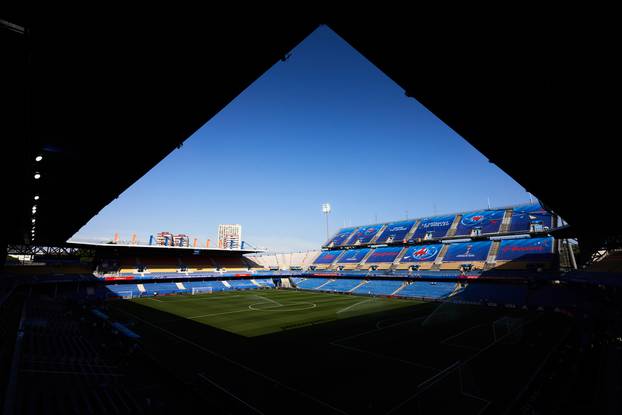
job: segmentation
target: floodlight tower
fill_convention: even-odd
[[[329,203],[325,203],[323,204],[322,205],[322,211],[325,215],[326,219],[326,241],[328,241],[329,237],[329,233],[328,216],[331,211],[331,207]]]

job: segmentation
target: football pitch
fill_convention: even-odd
[[[564,316],[511,309],[305,291],[267,289],[133,299],[109,302],[107,307],[110,314],[139,334],[141,347],[157,369],[186,387],[196,395],[197,405],[208,405],[212,413],[259,413],[404,414],[438,414],[459,410],[462,415],[503,413],[519,398],[527,383],[548,358],[550,351],[567,333],[568,321]]]
[[[225,292],[187,296],[172,296],[137,299],[132,301],[140,304],[184,318],[247,337],[257,336],[336,320],[418,304],[421,301],[376,297],[367,297],[286,290],[251,290],[247,291]]]

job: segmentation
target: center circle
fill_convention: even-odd
[[[248,306],[249,309],[257,311],[275,311],[282,312],[295,311],[299,311],[316,308],[318,304],[306,302],[298,302],[279,305],[273,304],[266,308],[256,307],[254,306],[260,305],[271,304],[269,303],[261,302],[259,303],[255,303]],[[293,306],[303,306],[296,308],[290,308]]]

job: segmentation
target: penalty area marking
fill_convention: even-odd
[[[267,304],[264,302],[260,302],[262,303],[257,303],[251,304],[247,307],[251,310],[258,311],[276,311],[280,312],[299,311],[311,309],[316,308],[318,304],[307,302],[297,302],[289,304],[281,304],[278,306],[273,306],[269,307],[259,308],[253,307],[262,304]],[[291,309],[290,306],[297,306],[302,305],[305,307]],[[286,308],[288,309],[281,309]]]

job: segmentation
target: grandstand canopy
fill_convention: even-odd
[[[589,13],[568,17],[538,9],[538,13],[512,11],[515,21],[501,17],[478,22],[461,14],[459,19],[429,11],[409,12],[377,4],[370,14],[355,19],[333,13],[331,9],[311,11],[309,5],[281,9],[278,14],[248,12],[245,19],[237,9],[234,13],[203,12],[170,5],[161,10],[98,9],[94,10],[40,10],[32,15],[10,11],[0,16],[0,34],[3,47],[2,156],[4,191],[3,242],[23,243],[30,233],[33,195],[40,195],[36,217],[37,243],[62,243],[230,102],[251,83],[287,54],[320,24],[326,24],[419,101],[582,234],[601,237],[621,233],[622,220],[606,220],[617,215],[615,179],[619,176],[612,133],[602,134],[605,113],[595,93],[607,86],[615,67],[607,62],[611,57],[606,44],[616,38],[604,32],[616,26],[603,24],[595,31],[581,29]],[[460,191],[468,191],[468,183],[460,183]],[[34,162],[38,154],[44,155],[42,162]],[[41,179],[33,180],[34,172],[41,173]],[[592,115],[601,112],[597,123]]]
[[[236,257],[246,254],[261,252],[257,250],[239,249],[223,249],[219,248],[189,247],[150,245],[112,244],[100,243],[70,243],[66,243],[68,247],[82,248],[95,251],[100,255],[113,254],[117,255],[130,256],[134,255],[139,256],[145,254],[163,256],[190,255],[196,254],[204,256],[209,255],[223,257],[223,256]]]

